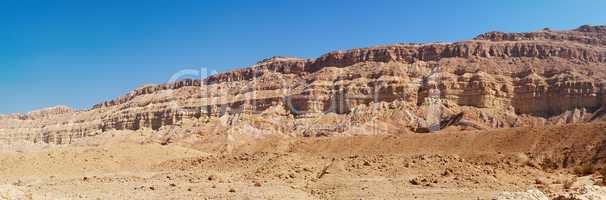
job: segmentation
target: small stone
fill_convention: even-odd
[[[255,187],[261,187],[262,185],[259,181],[255,181],[254,184]]]
[[[231,188],[229,190],[230,193],[234,193],[237,191],[235,189]]]

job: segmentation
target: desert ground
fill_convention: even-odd
[[[305,138],[268,135],[261,138],[242,135],[210,135],[195,134],[190,137],[167,140],[154,135],[153,131],[115,131],[101,135],[79,139],[68,145],[35,144],[23,142],[6,143],[0,154],[0,199],[508,199],[520,199],[539,191],[552,198],[574,194],[580,199],[593,195],[594,199],[600,199],[602,179],[600,161],[605,154],[602,143],[606,140],[606,123],[583,123],[535,128],[515,128],[478,131],[444,131],[426,134],[409,133],[368,136],[345,136]],[[593,166],[590,170],[581,171],[587,166]]]

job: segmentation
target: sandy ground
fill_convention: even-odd
[[[534,188],[552,196],[565,190],[564,183],[573,179],[571,188],[602,181],[598,174],[575,178],[573,166],[548,168],[546,160],[561,162],[574,157],[577,164],[589,159],[601,163],[602,144],[606,139],[606,124],[595,123],[541,128],[502,129],[477,132],[444,132],[432,134],[413,134],[311,138],[298,138],[271,136],[253,139],[244,135],[229,137],[239,142],[227,144],[223,141],[202,136],[194,143],[189,140],[181,142],[176,140],[168,144],[154,141],[149,133],[129,132],[116,132],[88,138],[63,146],[44,146],[38,145],[6,147],[0,152],[0,199],[365,199],[493,199],[497,193],[508,191],[524,191]]]

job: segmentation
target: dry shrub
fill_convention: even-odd
[[[535,184],[540,185],[547,185],[547,179],[546,179],[542,177],[539,177],[535,179]]]
[[[564,180],[563,183],[563,188],[565,189],[569,189],[573,187],[571,186],[575,183],[573,182],[576,182],[576,177],[573,178]]]
[[[559,168],[558,163],[555,161],[549,158],[544,158],[541,164],[542,169],[546,171],[551,171]]]
[[[588,175],[593,174],[595,170],[592,164],[590,163],[585,163],[584,165],[578,166],[574,169],[574,173],[580,176],[584,176]]]

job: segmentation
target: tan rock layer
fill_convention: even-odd
[[[264,60],[250,67],[218,74],[203,80],[182,80],[167,84],[143,86],[117,99],[95,105],[89,110],[73,111],[61,107],[24,114],[0,116],[0,139],[11,140],[19,139],[59,143],[66,143],[75,138],[98,134],[111,129],[136,129],[149,128],[156,130],[166,126],[180,126],[187,120],[207,121],[211,118],[242,113],[258,115],[273,107],[282,107],[295,118],[279,118],[279,121],[292,121],[293,127],[287,128],[304,132],[326,113],[340,114],[337,121],[321,129],[346,131],[353,126],[352,121],[359,122],[356,126],[364,123],[394,121],[403,126],[431,126],[432,111],[439,118],[452,113],[470,112],[465,120],[476,127],[497,127],[545,124],[550,118],[571,110],[583,108],[590,113],[605,105],[606,50],[603,46],[606,39],[606,32],[602,26],[592,27],[584,26],[571,31],[544,31],[528,33],[503,33],[493,32],[480,35],[474,40],[449,44],[403,44],[351,50],[344,52],[332,52],[314,60],[279,57]]]

